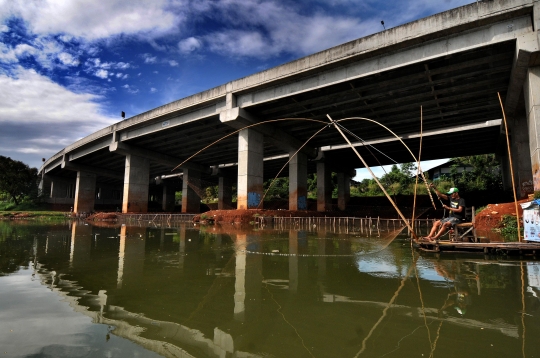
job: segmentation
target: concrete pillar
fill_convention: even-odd
[[[44,198],[50,198],[51,196],[52,191],[51,189],[52,185],[52,181],[50,176],[48,175],[42,175],[42,177],[40,181],[38,189],[39,189],[40,195]]]
[[[201,172],[191,169],[183,169],[183,180],[182,203],[182,213],[200,213],[201,189],[201,178],[200,180]]]
[[[77,175],[75,192],[74,213],[80,213],[84,212],[88,213],[93,211],[95,202],[96,180],[96,175],[92,173],[79,171],[78,170]]]
[[[289,163],[289,210],[307,210],[307,157],[305,154],[293,152],[289,154],[292,157]]]
[[[535,192],[536,191],[540,190],[540,67],[531,67],[528,72],[524,87],[524,94],[527,119],[531,167]]]
[[[133,212],[142,212],[144,213],[148,211],[149,176],[150,163],[148,159],[129,154],[126,157],[124,184],[124,191],[122,207],[122,213]]]
[[[263,193],[263,156],[264,152],[263,139],[263,135],[251,129],[244,129],[239,132],[238,161],[238,183],[237,188],[238,194],[237,205],[237,209],[249,209],[262,208],[263,206],[261,201]]]
[[[523,115],[509,120],[509,126],[512,134],[511,137],[511,148],[514,170],[516,190],[517,197],[521,199],[527,198],[528,194],[532,194],[534,192],[532,176],[531,159],[529,144],[527,120]]]
[[[338,206],[339,210],[345,210],[350,198],[350,182],[351,176],[347,173],[341,172],[337,172],[338,184]]]
[[[51,191],[50,198],[74,198],[75,190],[75,183],[70,183],[55,177],[51,179]]]
[[[218,209],[221,210],[233,209],[232,202],[232,183],[230,179],[222,176],[220,176],[218,186]]]
[[[324,161],[318,161],[317,164],[317,212],[323,212],[332,210],[332,194],[331,173],[328,167]]]
[[[166,212],[170,212],[174,211],[175,203],[175,189],[173,185],[163,185],[162,209],[162,210]]]

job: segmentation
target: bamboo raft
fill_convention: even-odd
[[[435,242],[417,241],[414,244],[416,248],[424,252],[439,253],[471,253],[489,255],[535,256],[540,255],[540,243],[530,242],[492,242],[488,243],[478,242],[464,242],[442,241]]]

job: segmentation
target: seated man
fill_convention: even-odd
[[[452,226],[459,223],[464,218],[465,212],[465,200],[459,196],[459,192],[458,188],[453,187],[445,194],[438,191],[433,184],[430,184],[430,188],[434,190],[439,199],[449,200],[450,206],[443,204],[443,208],[449,211],[449,216],[435,222],[430,234],[425,238],[429,240],[436,240]]]

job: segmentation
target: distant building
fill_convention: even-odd
[[[429,179],[434,180],[439,180],[443,175],[449,176],[452,170],[452,167],[458,164],[452,160],[448,160],[447,162],[440,165],[432,168],[424,172],[428,172]],[[458,173],[461,173],[465,171],[472,171],[474,167],[466,165],[464,167],[463,165],[456,168]]]

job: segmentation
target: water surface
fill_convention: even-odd
[[[532,257],[439,256],[417,253],[403,234],[393,240],[392,230],[371,232],[314,225],[272,228],[196,227],[192,224],[169,227],[165,224],[95,227],[79,222],[49,225],[0,221],[0,355],[7,357],[153,357],[431,357],[534,357],[540,355],[540,262]]]

